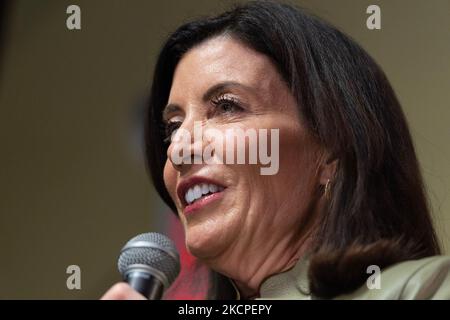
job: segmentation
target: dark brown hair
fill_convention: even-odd
[[[264,1],[256,1],[241,5],[216,17],[200,19],[183,25],[170,36],[160,52],[155,69],[146,124],[146,147],[148,167],[156,189],[167,204],[176,212],[175,207],[164,185],[163,168],[166,161],[166,148],[161,113],[168,100],[174,70],[184,53],[201,42],[218,35],[227,33],[270,58],[277,67],[298,103],[300,113],[310,132],[338,161],[337,171],[332,183],[330,204],[320,213],[309,273],[312,295],[327,298],[352,291],[365,282],[367,265],[376,264],[382,268],[401,261],[439,254],[440,250],[430,216],[418,163],[405,117],[393,90],[381,68],[359,45],[334,27],[299,8],[290,5]]]

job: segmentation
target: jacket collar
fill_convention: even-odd
[[[309,261],[308,257],[303,257],[297,261],[293,268],[285,272],[273,275],[266,279],[262,284],[260,288],[260,299],[311,299],[308,276]]]

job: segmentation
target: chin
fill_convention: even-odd
[[[221,237],[218,236],[218,230],[214,230],[214,228],[205,228],[201,226],[197,226],[193,227],[188,227],[186,231],[186,247],[190,254],[194,256],[199,259],[208,260],[213,258],[218,255],[218,253],[222,251],[224,247],[224,241],[221,241]]]

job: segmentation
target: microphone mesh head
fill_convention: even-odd
[[[169,285],[175,280],[179,273],[180,269],[179,255],[173,242],[167,237],[158,233],[145,233],[137,236],[128,241],[122,250],[118,262],[118,268],[123,277],[127,269],[130,265],[140,264],[147,265],[163,273],[167,278]]]

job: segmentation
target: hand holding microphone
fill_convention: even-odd
[[[180,268],[179,255],[172,241],[165,236],[157,233],[145,233],[137,236],[128,241],[121,251],[118,263],[119,272],[127,283],[119,283],[112,287],[102,298],[102,300],[116,299],[123,300],[130,299],[137,300],[146,298],[150,300],[157,300],[161,299],[164,292],[173,282],[179,274]]]

